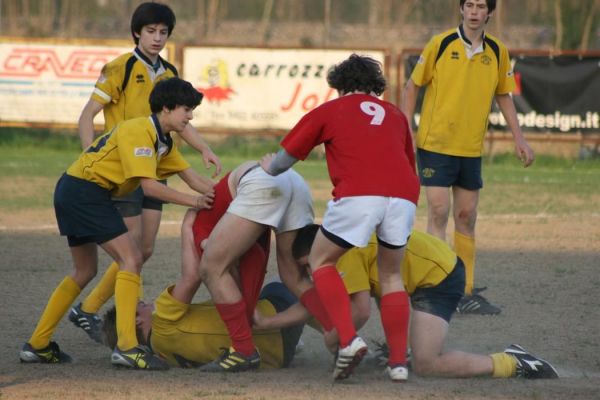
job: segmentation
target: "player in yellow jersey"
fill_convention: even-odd
[[[456,28],[434,36],[426,46],[404,90],[401,107],[409,119],[413,119],[419,87],[426,87],[416,139],[417,161],[421,183],[425,188],[428,206],[427,232],[445,240],[451,206],[454,222],[454,249],[465,263],[466,273],[465,297],[461,301],[458,308],[459,313],[486,314],[498,314],[501,310],[487,301],[480,293],[484,288],[474,289],[475,242],[475,230],[479,192],[483,185],[481,174],[481,158],[489,113],[494,98],[502,112],[513,135],[516,153],[526,168],[534,161],[534,153],[524,138],[519,125],[511,93],[516,88],[508,51],[500,41],[483,30],[496,7],[496,0],[460,0],[461,24]]]
[[[188,287],[178,280],[177,284],[167,287],[152,304],[138,302],[136,319],[138,342],[151,346],[154,352],[165,358],[170,366],[186,368],[197,367],[206,364],[219,357],[222,351],[232,345],[226,328],[214,304],[208,301],[197,304],[189,304],[194,293],[185,293]],[[303,322],[286,328],[255,331],[253,337],[261,356],[260,368],[276,368],[287,367],[292,362],[303,328]],[[269,316],[282,312],[298,301],[281,282],[271,282],[266,285],[261,292],[257,307],[260,313]],[[104,316],[103,330],[108,347],[114,347],[117,340],[115,326],[116,319],[115,309],[111,308]],[[178,285],[183,287],[174,290]]]
[[[121,121],[151,115],[148,100],[150,93],[157,82],[178,75],[176,68],[158,55],[163,49],[175,26],[176,18],[170,7],[164,4],[152,2],[144,2],[137,7],[131,18],[131,33],[136,46],[131,53],[124,54],[105,65],[88,102],[85,106],[79,119],[79,132],[83,148],[87,148],[94,139],[94,117],[103,110],[105,122],[104,132],[110,131]],[[163,203],[149,196],[145,196],[141,188],[128,195],[114,198],[115,204],[121,214],[132,237],[141,250],[144,263],[152,255],[160,223]],[[98,285],[83,302],[71,310],[69,318],[75,325],[84,329],[92,339],[99,341],[100,318],[96,315],[101,306],[113,296],[116,274],[119,268],[116,263],[111,263]],[[221,172],[220,161],[194,128],[189,124],[179,134],[187,143],[203,154],[204,162],[207,167],[212,163],[215,167],[215,176]]]
[[[400,268],[406,290],[409,294],[412,308],[410,329],[411,367],[420,376],[460,377],[487,376],[502,377],[520,376],[532,379],[559,377],[556,370],[546,361],[534,356],[518,345],[511,345],[502,352],[487,356],[457,351],[448,351],[443,348],[452,315],[462,295],[465,280],[463,263],[443,240],[426,233],[413,231],[410,236]],[[338,262],[337,268],[351,297],[354,323],[358,329],[364,325],[370,316],[370,296],[380,300],[381,294],[377,269],[377,238],[373,238],[366,247],[350,249]],[[272,317],[256,316],[255,327],[271,329],[296,324],[307,319],[309,314],[299,304],[293,306],[287,311]],[[293,253],[299,265],[308,266],[308,255],[319,225],[311,225],[300,230],[293,244]],[[392,380],[403,381],[403,377],[391,376]],[[328,337],[329,345],[336,338]]]
[[[153,115],[125,121],[94,141],[67,170],[58,181],[54,195],[54,204],[60,234],[67,237],[74,265],[73,273],[65,277],[52,294],[34,332],[20,353],[20,361],[30,363],[59,363],[72,361],[70,356],[60,350],[57,344],[50,339],[59,322],[81,291],[97,273],[97,246],[107,252],[119,266],[114,291],[118,318],[117,322],[118,342],[111,356],[112,364],[138,369],[167,369],[167,364],[145,347],[139,346],[135,334],[135,315],[143,257],[111,199],[112,195],[126,195],[141,186],[145,193],[157,199],[199,209],[210,208],[213,200],[212,181],[197,174],[182,157],[168,133],[183,131],[193,117],[193,111],[202,99],[202,95],[189,83],[176,77],[160,81],[149,96]],[[177,191],[158,182],[177,172],[193,190],[207,195],[193,195]]]

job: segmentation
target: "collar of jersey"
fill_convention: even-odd
[[[138,59],[146,64],[154,70],[154,72],[157,72],[163,64],[162,63],[162,59],[159,55],[155,64],[153,64],[149,58],[142,53],[140,49],[136,47],[133,52],[134,54]]]
[[[171,139],[170,133],[163,134],[158,118],[156,114],[152,114],[151,119],[155,127],[157,134],[158,141],[163,145],[167,147],[166,155],[171,151],[173,144],[172,137]],[[158,150],[159,142],[155,145],[156,149],[154,150]]]
[[[466,37],[462,24],[460,24],[457,29],[457,32],[459,36],[463,42],[468,48],[472,48],[472,42]],[[484,30],[482,33],[482,42],[483,50],[485,50],[486,43],[485,42],[486,35]]]

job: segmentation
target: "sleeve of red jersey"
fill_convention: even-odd
[[[322,137],[322,126],[317,108],[303,117],[292,129],[281,142],[281,146],[293,157],[304,161],[314,147],[323,142]]]

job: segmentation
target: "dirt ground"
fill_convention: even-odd
[[[330,377],[331,359],[316,333],[307,328],[302,337],[305,346],[288,369],[233,375],[212,375],[192,370],[173,369],[167,372],[124,371],[111,368],[108,349],[94,343],[64,319],[54,337],[77,361],[69,365],[25,365],[18,362],[18,352],[31,333],[52,290],[70,269],[70,259],[65,240],[58,236],[56,228],[37,217],[30,223],[10,224],[11,218],[5,216],[0,241],[0,399],[170,399],[367,399],[600,399],[600,347],[598,337],[600,325],[600,273],[600,214],[569,217],[529,216],[481,217],[478,223],[478,265],[476,271],[476,286],[488,285],[485,295],[503,309],[499,316],[454,316],[446,347],[487,354],[501,350],[510,343],[518,343],[553,363],[561,374],[561,379],[549,381],[530,381],[522,379],[425,379],[411,375],[407,384],[392,384],[373,360],[366,359],[349,381],[341,384],[332,384]],[[162,226],[155,254],[145,267],[144,280],[147,300],[155,296],[178,276],[180,259],[178,227],[176,222]],[[383,339],[377,312],[373,312],[373,317],[361,334],[370,341]],[[101,255],[100,272],[104,271],[109,259]],[[207,297],[203,289],[197,296],[197,301]],[[423,229],[425,221],[419,218],[417,228]],[[276,267],[270,264],[271,278]]]

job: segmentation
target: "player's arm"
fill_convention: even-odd
[[[286,150],[282,149],[276,154],[271,153],[266,155],[261,159],[260,164],[264,171],[271,175],[275,176],[280,174],[284,172],[293,166],[298,160],[298,159],[292,156],[291,156]]]
[[[416,107],[416,103],[420,87],[416,85],[412,79],[409,79],[405,86],[404,90],[402,94],[401,103],[401,109],[407,117],[408,121],[409,129],[413,138],[413,142],[415,142],[414,137],[412,130],[413,125],[414,121],[414,112]]]
[[[191,168],[186,169],[178,173],[179,177],[192,189],[200,193],[213,193],[214,182],[212,180],[201,175]]]
[[[104,107],[104,105],[93,99],[90,99],[84,107],[80,115],[78,122],[78,129],[79,135],[81,142],[82,148],[85,149],[91,145],[94,140],[95,135],[94,130],[94,123],[93,121],[95,117]]]
[[[297,325],[307,322],[311,318],[311,314],[303,307],[301,303],[295,303],[284,311],[271,316],[266,316],[262,314],[257,310],[255,310],[253,318],[253,328],[258,330],[275,329],[280,329]]]
[[[189,123],[182,132],[179,132],[180,137],[189,145],[196,150],[202,153],[204,165],[208,169],[212,163],[215,167],[215,171],[212,176],[213,178],[217,176],[221,173],[222,167],[220,160],[214,153],[209,146],[203,139],[197,130]]]
[[[534,159],[534,152],[528,144],[524,137],[519,124],[515,107],[511,94],[497,94],[495,97],[497,103],[511,131],[515,145],[515,149],[517,156],[522,162],[525,168],[533,163]]]
[[[167,202],[198,209],[211,209],[214,197],[213,192],[198,196],[185,193],[176,190],[160,183],[154,179],[150,178],[142,177],[140,183],[145,195],[151,197]]]
[[[181,230],[181,246],[182,252],[181,256],[182,268],[181,275],[172,290],[171,295],[179,301],[186,304],[190,304],[202,281],[200,277],[198,268],[200,263],[200,256],[195,247],[193,228],[194,222],[197,216],[197,210],[193,209],[189,209],[183,218]]]

